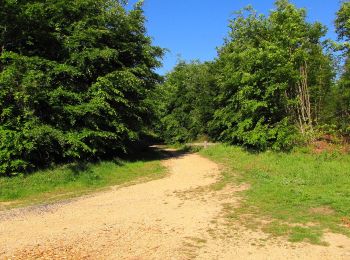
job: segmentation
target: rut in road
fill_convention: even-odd
[[[267,241],[268,234],[250,231],[240,226],[229,228],[223,216],[225,204],[238,205],[240,198],[239,194],[245,187],[229,187],[221,191],[215,191],[209,187],[219,179],[220,173],[218,165],[197,154],[175,154],[163,162],[169,169],[169,175],[162,179],[126,187],[113,187],[107,191],[68,201],[51,205],[18,209],[0,213],[0,259],[193,259],[306,259],[350,259],[350,244],[348,239],[339,235],[327,235],[332,242],[329,247],[315,246],[303,243],[296,245],[280,240]]]

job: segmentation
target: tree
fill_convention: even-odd
[[[212,125],[220,134],[218,139],[232,143],[238,143],[259,149],[265,149],[269,147],[281,149],[291,146],[296,138],[297,128],[304,134],[311,130],[319,112],[313,110],[320,98],[322,100],[333,74],[329,57],[323,53],[323,46],[320,39],[325,35],[326,31],[325,27],[318,23],[307,23],[306,18],[306,13],[304,9],[298,9],[286,0],[278,0],[276,4],[276,9],[267,17],[258,14],[250,7],[238,13],[235,19],[231,20],[230,27],[231,31],[229,37],[219,52],[218,67],[219,65],[218,83],[220,90],[218,101],[220,108],[216,111]],[[323,70],[324,80],[320,79],[317,75],[319,67]],[[319,95],[314,91],[320,88]]]
[[[151,40],[146,34],[144,25],[145,21],[141,4],[136,4],[134,9],[126,11],[123,1],[111,0],[76,0],[72,1],[62,0],[37,0],[23,1],[2,0],[0,6],[0,175],[14,174],[52,163],[82,159],[101,158],[126,150],[129,142],[137,139],[148,119],[151,112],[145,100],[160,78],[153,70],[160,65],[159,60],[163,52],[161,48],[152,46]]]

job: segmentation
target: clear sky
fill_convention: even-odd
[[[228,20],[233,17],[233,13],[250,4],[260,13],[268,14],[270,10],[274,8],[274,0],[145,0],[144,10],[148,20],[147,25],[148,35],[152,36],[154,44],[169,50],[163,61],[163,67],[159,69],[159,73],[163,74],[172,69],[177,62],[178,58],[186,60],[193,60],[198,59],[202,61],[212,60],[216,55],[216,48],[222,45],[224,37],[228,34]],[[336,35],[334,31],[334,26],[335,14],[340,5],[339,0],[291,0],[296,6],[306,8],[308,12],[308,21],[319,21],[329,28],[328,37],[336,40]],[[132,4],[137,0],[130,0],[129,3]]]

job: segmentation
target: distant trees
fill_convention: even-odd
[[[200,136],[208,136],[210,130],[208,124],[212,119],[214,111],[214,100],[217,95],[214,74],[215,66],[211,63],[201,63],[196,61],[189,63],[181,62],[166,76],[164,85],[159,85],[155,93],[156,107],[160,124],[156,126],[157,132],[164,138],[166,142],[184,142],[195,139]]]
[[[96,0],[20,1],[0,0],[0,176],[18,173],[40,166],[44,166],[56,162],[102,157],[126,150],[129,142],[137,140],[140,133],[149,120],[151,111],[145,101],[160,78],[153,70],[160,65],[158,58],[162,56],[163,49],[152,46],[150,38],[145,34],[144,17],[141,5],[137,4],[133,10],[126,11],[123,1]]]

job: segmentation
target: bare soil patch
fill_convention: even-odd
[[[316,207],[318,208],[313,208],[309,211],[314,214],[330,215],[334,214],[335,212],[332,208],[328,207]]]

